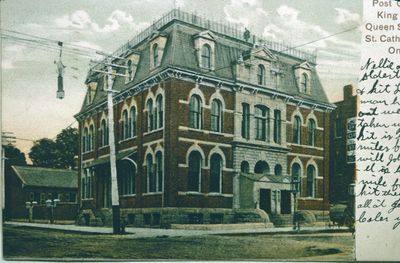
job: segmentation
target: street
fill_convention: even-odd
[[[165,235],[143,238],[135,238],[130,235],[120,235],[84,233],[77,233],[48,229],[37,229],[26,227],[5,225],[3,229],[4,243],[4,258],[17,260],[34,259],[92,260],[101,259],[120,259],[139,260],[143,259],[210,260],[278,260],[286,259],[315,260],[344,260],[348,261],[353,259],[353,252],[354,240],[352,235],[348,233],[313,233],[301,234],[245,233],[186,236],[171,236]]]

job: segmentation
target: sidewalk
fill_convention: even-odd
[[[225,229],[219,229],[215,227],[214,229],[202,230],[174,229],[143,228],[128,227],[125,229],[127,234],[123,235],[132,238],[170,237],[185,236],[189,236],[231,234],[300,234],[323,233],[350,233],[347,228],[337,229],[339,228],[315,227],[302,227],[300,232],[295,231],[290,227],[252,228],[250,223],[247,229],[246,224],[240,224],[237,228]],[[52,229],[57,230],[91,234],[112,234],[112,227],[106,227],[83,226],[71,225],[46,224],[38,223],[13,222],[4,222],[4,225],[7,225],[17,227],[28,227],[46,229]]]

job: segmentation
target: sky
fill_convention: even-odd
[[[241,28],[247,27],[251,32],[268,40],[281,41],[295,46],[302,45],[303,50],[317,52],[317,70],[330,102],[339,101],[342,97],[342,86],[349,84],[357,84],[360,60],[360,52],[362,0],[334,0],[186,0],[120,0],[116,1],[92,0],[70,0],[66,1],[44,0],[1,0],[1,22],[2,34],[12,31],[33,35],[55,41],[51,49],[28,45],[2,38],[2,109],[1,107],[3,131],[12,132],[17,137],[16,146],[28,155],[30,149],[34,141],[44,137],[53,139],[63,129],[70,125],[78,127],[73,115],[79,112],[86,92],[85,80],[90,60],[99,58],[94,49],[111,53],[136,35],[174,7],[220,22],[237,24]],[[57,41],[62,41],[66,47],[78,46],[85,47],[85,56],[63,53],[62,62],[66,66],[64,78],[65,99],[56,99],[57,83],[57,75],[55,63],[59,56]],[[334,34],[353,28],[353,30],[340,34]]]

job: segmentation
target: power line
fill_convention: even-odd
[[[359,27],[354,27],[338,32],[332,34],[315,40],[301,44],[297,46],[292,47],[282,50],[276,50],[276,52],[281,53],[294,49],[301,47],[317,42],[334,36],[352,31],[358,28]],[[215,72],[226,68],[230,68],[232,66],[230,65],[228,66],[226,66],[218,68],[213,70],[210,69],[206,72]],[[253,61],[255,59],[250,59],[249,62]]]

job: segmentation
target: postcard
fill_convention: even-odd
[[[2,0],[1,5],[1,161],[3,259],[13,261],[194,261],[341,261],[372,260],[393,261],[399,258],[400,198],[400,1],[390,0],[345,1],[311,0],[292,1],[240,0],[100,1]]]

